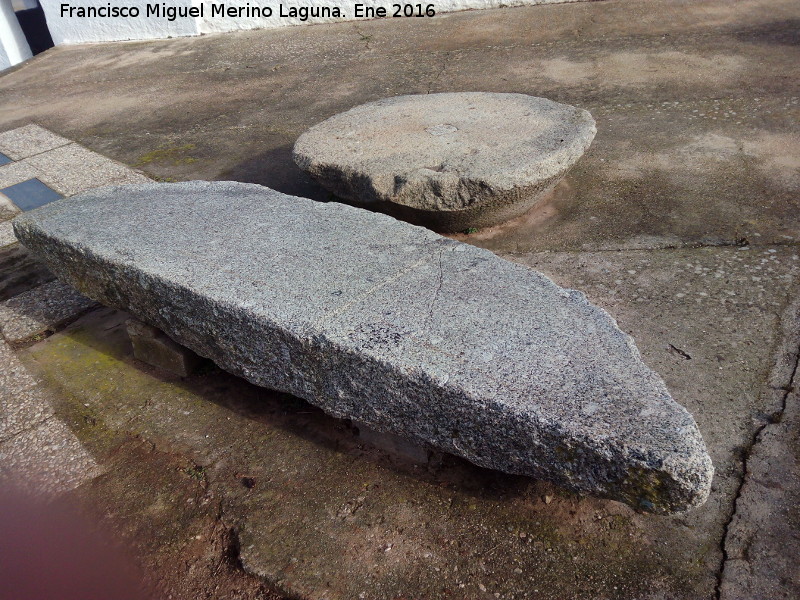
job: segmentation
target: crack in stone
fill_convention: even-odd
[[[560,249],[537,249],[526,251],[515,251],[491,250],[496,254],[502,257],[511,256],[525,256],[533,254],[549,254],[558,252],[579,254],[641,252],[645,251],[650,252],[669,250],[686,250],[710,248],[746,248],[755,250],[773,248],[800,248],[800,241],[778,241],[761,244],[750,244],[743,246],[736,241],[723,241],[716,243],[688,242],[682,245],[672,244],[661,246],[645,247],[647,246],[638,247],[583,249],[568,248]]]
[[[796,325],[795,328],[787,332],[785,328],[782,334],[790,336],[794,340],[793,349],[791,356],[792,366],[787,385],[777,387],[782,392],[778,410],[767,418],[765,422],[759,426],[753,434],[749,446],[743,451],[741,477],[732,502],[730,515],[724,524],[720,548],[722,555],[722,561],[716,578],[715,593],[715,599],[721,600],[725,569],[728,562],[736,559],[729,556],[727,545],[730,527],[737,514],[739,501],[745,484],[748,480],[748,462],[753,452],[761,440],[762,434],[767,427],[780,423],[787,407],[788,397],[795,389],[796,381],[800,364],[800,346],[797,339],[799,332]],[[796,301],[787,309],[789,319],[796,319],[800,309],[800,301]],[[775,386],[768,386],[772,389],[776,389]]]
[[[381,288],[395,281],[410,272],[427,263],[429,259],[426,257],[405,267],[393,275],[380,282],[364,292],[358,295],[336,308],[313,324],[313,328],[320,328],[325,324],[338,317],[348,310],[351,307],[374,293]]]
[[[445,52],[442,61],[439,71],[435,75],[433,79],[429,84],[426,91],[426,94],[431,94],[434,86],[438,81],[446,70],[448,61],[450,57],[451,52]]]
[[[360,27],[356,24],[354,27],[355,31],[358,35],[361,41],[365,42],[365,49],[371,50],[370,43],[374,35],[368,35],[363,32]]]
[[[435,290],[432,298],[429,304],[428,312],[428,316],[426,320],[426,323],[432,319],[435,305],[443,285],[443,268],[442,259],[445,248],[441,248],[438,257],[438,269],[439,273],[437,286]]]

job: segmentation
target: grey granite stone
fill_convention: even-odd
[[[544,193],[555,185],[588,148],[596,133],[595,122],[587,111],[541,98],[520,94],[471,92],[401,96],[368,103],[327,119],[300,136],[294,147],[294,161],[337,196],[361,203],[382,205],[399,216],[429,225],[439,230],[454,231],[493,225],[523,214],[541,199]]]
[[[15,162],[0,166],[0,189],[34,178],[38,174],[36,169],[25,161],[21,162]]]
[[[560,288],[545,276],[489,253],[385,216],[335,203],[317,203],[253,185],[224,182],[191,182],[107,188],[56,202],[15,218],[15,231],[21,242],[41,257],[56,274],[96,300],[128,311],[220,366],[257,384],[303,397],[328,412],[464,457],[478,465],[553,481],[570,489],[605,496],[657,513],[680,512],[706,501],[714,469],[692,416],[671,398],[662,379],[642,363],[635,345],[606,312],[590,304],[581,292]]]
[[[0,303],[0,329],[5,340],[12,344],[18,344],[44,333],[51,333],[79,316],[96,305],[94,301],[87,298],[68,285],[59,281],[51,281]]]
[[[186,377],[195,371],[202,361],[195,353],[177,343],[160,330],[136,319],[129,319],[126,323],[126,328],[131,341],[135,358],[152,366],[162,369],[179,376]]]

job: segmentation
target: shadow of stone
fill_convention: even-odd
[[[324,202],[332,200],[330,193],[312,179],[293,162],[292,155],[292,145],[285,145],[267,151],[237,165],[219,175],[218,180],[229,180],[262,185],[289,195],[298,196]]]
[[[379,467],[433,485],[443,485],[459,491],[465,495],[489,500],[530,495],[532,485],[536,488],[535,495],[553,494],[570,495],[566,492],[556,492],[551,484],[526,477],[507,474],[477,466],[457,456],[441,453],[441,460],[432,461],[427,465],[417,464],[400,455],[395,455],[370,446],[358,437],[358,429],[347,419],[340,419],[327,415],[324,411],[302,399],[286,393],[257,386],[225,371],[208,361],[208,367],[200,373],[183,378],[135,360],[125,327],[129,314],[106,307],[84,317],[70,327],[81,327],[79,342],[113,359],[133,367],[158,381],[169,384],[254,422],[265,428],[278,428],[326,450],[345,454],[357,460],[371,461]]]
[[[397,219],[436,230],[442,215],[436,211],[427,211],[390,203],[375,203],[365,204],[338,197],[319,184],[295,164],[292,158],[292,145],[284,145],[265,152],[235,166],[219,175],[218,180],[229,180],[247,183],[253,183],[265,186],[285,194],[306,198],[322,202],[334,201],[364,209],[389,215]]]
[[[425,210],[388,202],[363,203],[339,197],[323,187],[295,164],[292,158],[292,145],[284,145],[265,152],[235,166],[219,175],[217,179],[259,184],[289,195],[303,197],[322,202],[338,202],[366,210],[388,215],[394,218],[439,232],[463,232],[472,228],[474,218],[480,215],[480,210],[476,211],[470,208],[459,211],[445,211]],[[509,204],[509,212],[516,215],[517,208]],[[525,215],[534,210],[541,202],[537,202]],[[544,191],[541,196],[546,197],[552,192]],[[365,179],[364,186],[368,185]]]
[[[36,287],[44,283],[54,280],[55,276],[24,247],[19,244],[0,249],[0,301],[6,300]]]
[[[733,32],[733,37],[740,41],[768,45],[781,45],[796,46],[800,45],[800,19],[792,18],[771,22],[748,28],[739,29]]]

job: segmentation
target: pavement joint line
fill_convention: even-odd
[[[20,163],[26,161],[31,158],[39,156],[60,148],[62,148],[71,144],[78,144],[73,140],[67,140],[67,142],[63,144],[49,148],[40,152],[27,156],[24,158],[12,162],[15,162]],[[42,129],[51,130],[42,127]],[[8,131],[13,131],[12,129]],[[14,164],[10,163],[8,164]]]
[[[0,438],[0,445],[12,441],[20,436],[28,433],[36,429],[42,425],[54,419],[58,419],[57,415],[51,414],[42,419],[34,422],[22,429],[7,437]],[[32,389],[36,389],[37,385]]]
[[[761,440],[763,432],[769,427],[780,423],[787,407],[789,395],[795,390],[800,362],[800,298],[795,298],[786,308],[783,314],[781,328],[784,339],[779,345],[776,352],[776,361],[773,367],[773,371],[768,377],[767,388],[782,391],[778,410],[767,417],[751,436],[750,443],[742,452],[741,463],[741,475],[731,505],[731,510],[723,526],[723,533],[720,544],[722,559],[716,576],[715,595],[716,600],[722,600],[722,587],[726,564],[734,559],[728,556],[727,544],[730,527],[737,513],[740,498],[749,474],[748,461],[754,450]],[[784,374],[785,385],[777,386],[769,385],[771,379],[776,375],[780,376],[782,371],[788,371],[788,375]],[[791,368],[787,369],[781,358],[789,347]]]
[[[442,58],[441,65],[430,84],[428,84],[426,94],[431,94],[434,87],[444,73],[447,69],[448,63],[452,53],[450,50],[444,53]]]
[[[569,253],[610,253],[673,251],[700,249],[713,249],[740,248],[744,251],[751,250],[761,250],[773,248],[800,248],[800,239],[799,241],[768,243],[764,244],[749,244],[745,246],[733,242],[716,244],[688,243],[684,245],[672,245],[656,247],[639,247],[588,249],[569,249],[525,251],[498,251],[497,254],[501,256],[524,256],[540,254]]]

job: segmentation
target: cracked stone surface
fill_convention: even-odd
[[[56,202],[14,219],[16,236],[59,276],[99,302],[128,311],[227,370],[265,387],[295,394],[331,414],[429,444],[488,468],[550,480],[570,489],[616,499],[653,513],[681,512],[702,504],[708,495],[714,468],[691,414],[673,400],[662,380],[642,363],[632,339],[619,330],[610,315],[590,304],[582,293],[560,288],[539,274],[500,259],[490,253],[382,215],[335,203],[322,204],[251,185],[227,182],[190,182],[106,188]],[[183,214],[180,231],[174,230],[174,215]]]
[[[338,196],[366,205],[383,204],[388,211],[397,206],[400,215],[438,230],[451,232],[494,225],[524,214],[542,198],[544,192],[553,187],[585,152],[596,133],[595,122],[586,110],[523,94],[465,92],[400,96],[363,104],[321,122],[302,134],[293,147],[293,157],[297,165]]]

